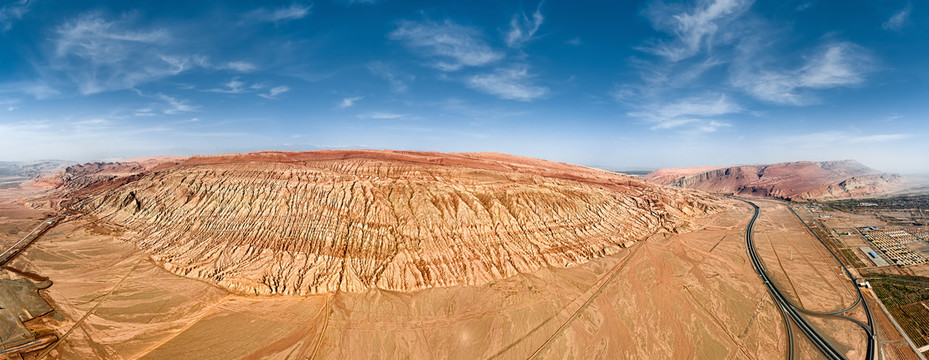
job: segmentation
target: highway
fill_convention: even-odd
[[[68,214],[66,213],[54,217],[44,221],[27,234],[20,240],[13,244],[2,252],[0,255],[0,266],[5,265],[10,260],[27,247],[35,240],[55,225]]]
[[[860,302],[866,315],[866,324],[856,320],[849,318],[845,316],[837,315],[836,316],[850,320],[857,323],[864,328],[868,335],[868,346],[865,359],[872,360],[876,358],[878,352],[877,343],[877,336],[873,319],[869,306],[865,300],[860,288],[857,285],[857,280],[846,266],[838,257],[827,245],[823,239],[819,237],[801,217],[792,208],[788,206],[791,212],[803,223],[806,228],[823,246],[831,254],[834,259],[842,268],[847,277],[853,284],[858,294],[858,298],[857,302]],[[845,311],[853,309],[854,305]],[[804,310],[805,312],[819,315],[816,313],[808,312]]]
[[[794,353],[794,347],[792,331],[789,325],[791,320],[801,330],[822,353],[827,359],[847,359],[808,322],[804,314],[820,316],[833,316],[853,321],[862,326],[868,335],[868,343],[865,359],[872,360],[876,357],[876,341],[870,312],[861,292],[855,285],[859,298],[854,306],[836,313],[816,313],[801,308],[790,302],[769,276],[763,262],[757,254],[752,237],[754,224],[760,213],[759,207],[752,202],[739,199],[753,207],[754,214],[746,229],[746,243],[750,259],[775,302],[781,311],[790,320],[784,319],[788,324],[788,336],[789,348],[788,359],[793,359]],[[859,304],[863,305],[867,318],[867,324],[839,314],[850,310]],[[854,278],[848,270],[842,265],[850,279]],[[827,248],[837,261],[839,259]]]

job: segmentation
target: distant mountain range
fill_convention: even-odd
[[[848,198],[877,195],[888,192],[902,181],[899,175],[883,173],[853,160],[819,162],[803,161],[763,165],[739,165],[719,167],[672,168],[655,170],[644,177],[648,180],[665,185],[702,190],[717,193],[776,198],[790,200],[818,200]]]
[[[19,177],[30,178],[38,176],[44,176],[52,174],[63,169],[75,162],[59,160],[37,160],[39,161],[21,162],[8,162],[0,161],[0,177]]]

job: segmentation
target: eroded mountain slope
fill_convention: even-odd
[[[123,236],[149,252],[164,268],[179,274],[208,280],[238,292],[264,294],[305,294],[335,291],[360,291],[371,287],[405,291],[441,286],[483,283],[548,266],[565,267],[615,252],[622,244],[685,225],[690,217],[708,210],[710,204],[693,193],[657,186],[633,177],[577,166],[499,154],[449,154],[378,151],[321,151],[302,153],[263,153],[198,157],[162,163],[110,185],[93,192],[75,190],[69,206],[126,231]]]

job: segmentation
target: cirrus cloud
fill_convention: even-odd
[[[481,31],[476,28],[459,25],[449,20],[441,23],[426,21],[421,22],[401,21],[398,28],[389,34],[390,39],[403,42],[408,48],[422,56],[435,59],[433,66],[444,71],[456,71],[466,66],[483,66],[500,60],[504,57],[503,53],[493,49],[483,39]]]
[[[537,86],[532,83],[532,77],[528,72],[525,66],[516,66],[516,67],[500,69],[492,73],[475,75],[467,79],[466,86],[506,99],[524,101],[530,101],[545,96],[549,91],[548,87]]]

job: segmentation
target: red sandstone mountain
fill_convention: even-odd
[[[768,197],[792,200],[816,200],[858,197],[879,194],[887,191],[891,185],[901,182],[899,176],[879,172],[853,160],[814,162],[807,161],[782,163],[769,165],[741,165],[725,167],[676,168],[655,170],[644,177],[656,183],[678,187],[696,189],[718,193]]]
[[[208,280],[238,292],[262,294],[307,294],[340,290],[357,292],[371,287],[405,291],[433,287],[483,283],[546,266],[570,266],[617,251],[624,244],[687,225],[689,218],[711,209],[710,201],[686,191],[658,186],[635,177],[572,165],[494,153],[436,153],[353,150],[349,151],[271,152],[194,157],[145,163],[93,164],[70,168],[57,176],[66,207],[102,220],[101,224],[123,232],[122,238],[135,243],[166,268],[178,274]]]

